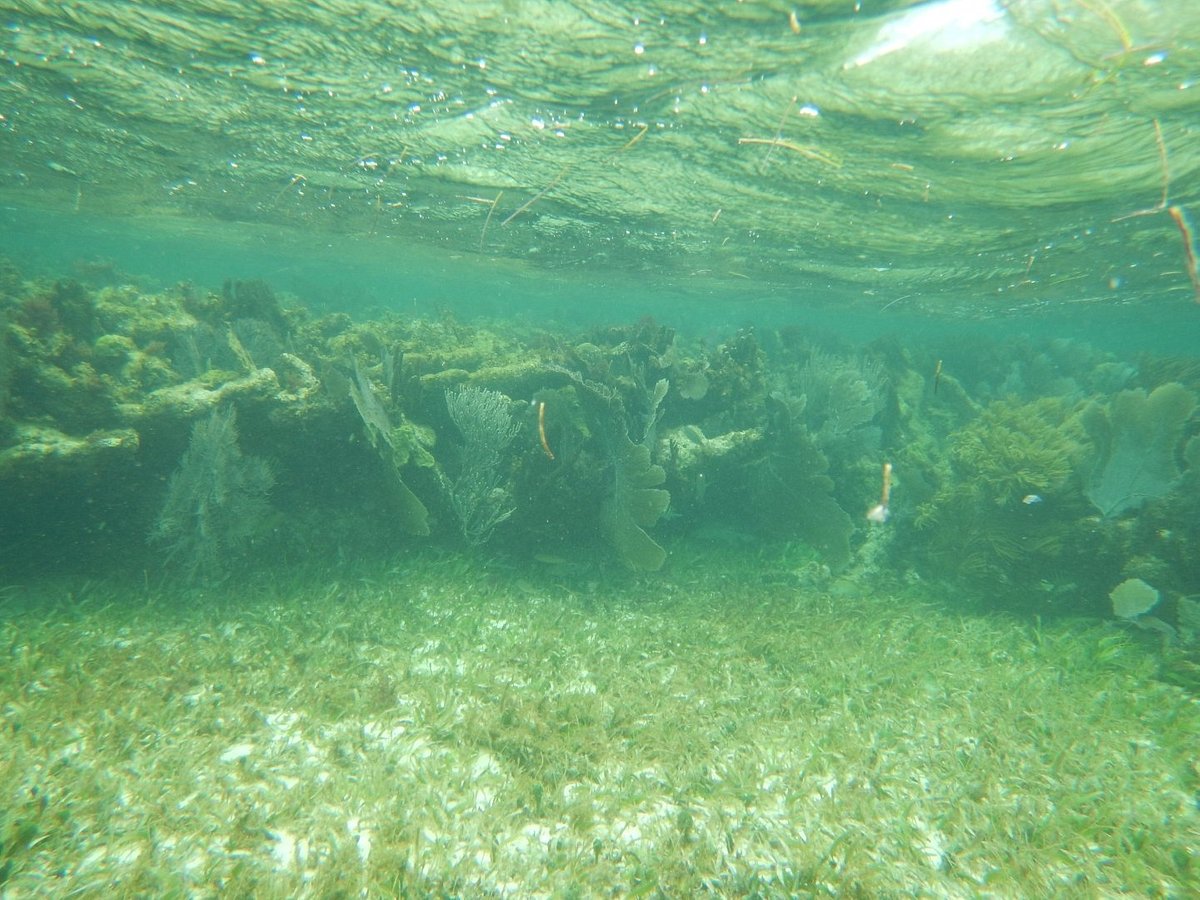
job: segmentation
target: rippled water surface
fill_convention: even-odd
[[[1200,203],[1196,72],[1200,72],[1200,6],[1180,0],[946,0],[928,3],[821,0],[799,3],[460,2],[456,3],[314,2],[60,3],[8,0],[3,5],[3,77],[0,81],[0,188],[9,207],[52,209],[71,215],[156,216],[156,232],[229,233],[227,223],[282,229],[273,245],[288,248],[299,239],[352,240],[378,262],[421,248],[483,265],[513,265],[523,272],[565,268],[599,278],[645,275],[694,294],[727,290],[951,310],[1007,309],[1076,301],[1189,301],[1194,293],[1184,230],[1166,210]]]
[[[743,2],[264,0],[0,0],[0,896],[244,897],[1027,897],[1200,897],[1200,372],[1195,224],[1200,227],[1200,4],[1188,0],[814,0]]]

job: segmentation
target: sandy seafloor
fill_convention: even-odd
[[[3,896],[686,896],[1194,896],[1200,886],[1196,699],[1156,677],[1161,655],[1153,637],[1096,620],[1041,621],[958,612],[959,599],[927,584],[872,585],[829,579],[780,548],[735,558],[700,545],[675,547],[666,573],[642,578],[553,562],[529,571],[492,559],[405,553],[392,564],[256,576],[217,590],[172,596],[146,585],[88,582],[5,587],[0,685]]]

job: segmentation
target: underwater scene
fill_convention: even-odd
[[[1200,6],[1187,0],[824,0],[742,2],[247,0],[0,0],[0,897],[1192,897],[1200,895],[1200,33]]]

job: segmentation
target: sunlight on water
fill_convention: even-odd
[[[912,8],[881,27],[871,46],[848,62],[846,66],[863,66],[899,51],[917,54],[935,55],[949,51],[963,53],[978,50],[984,45],[1003,40],[1010,37],[1004,11],[994,0],[940,0]]]
[[[946,0],[852,12],[840,3],[812,4],[784,14],[759,5],[673,6],[651,16],[620,7],[531,2],[394,7],[380,3],[275,4],[268,10],[214,1],[190,12],[101,1],[62,12],[33,3],[16,5],[6,21],[7,78],[0,85],[0,178],[7,203],[53,207],[83,216],[113,212],[279,224],[404,246],[414,241],[459,252],[523,259],[540,268],[621,268],[790,283],[854,300],[867,288],[919,293],[936,308],[983,307],[1022,307],[1038,299],[1121,301],[1192,290],[1166,216],[1120,217],[1160,204],[1192,205],[1200,162],[1192,132],[1200,14],[1187,3]]]

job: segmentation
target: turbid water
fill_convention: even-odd
[[[1190,896],[1200,891],[1200,374],[1195,212],[1200,206],[1200,8],[1180,0],[971,0],[689,4],[228,2],[55,4],[0,2],[0,533],[0,892],[7,896],[891,896]]]

